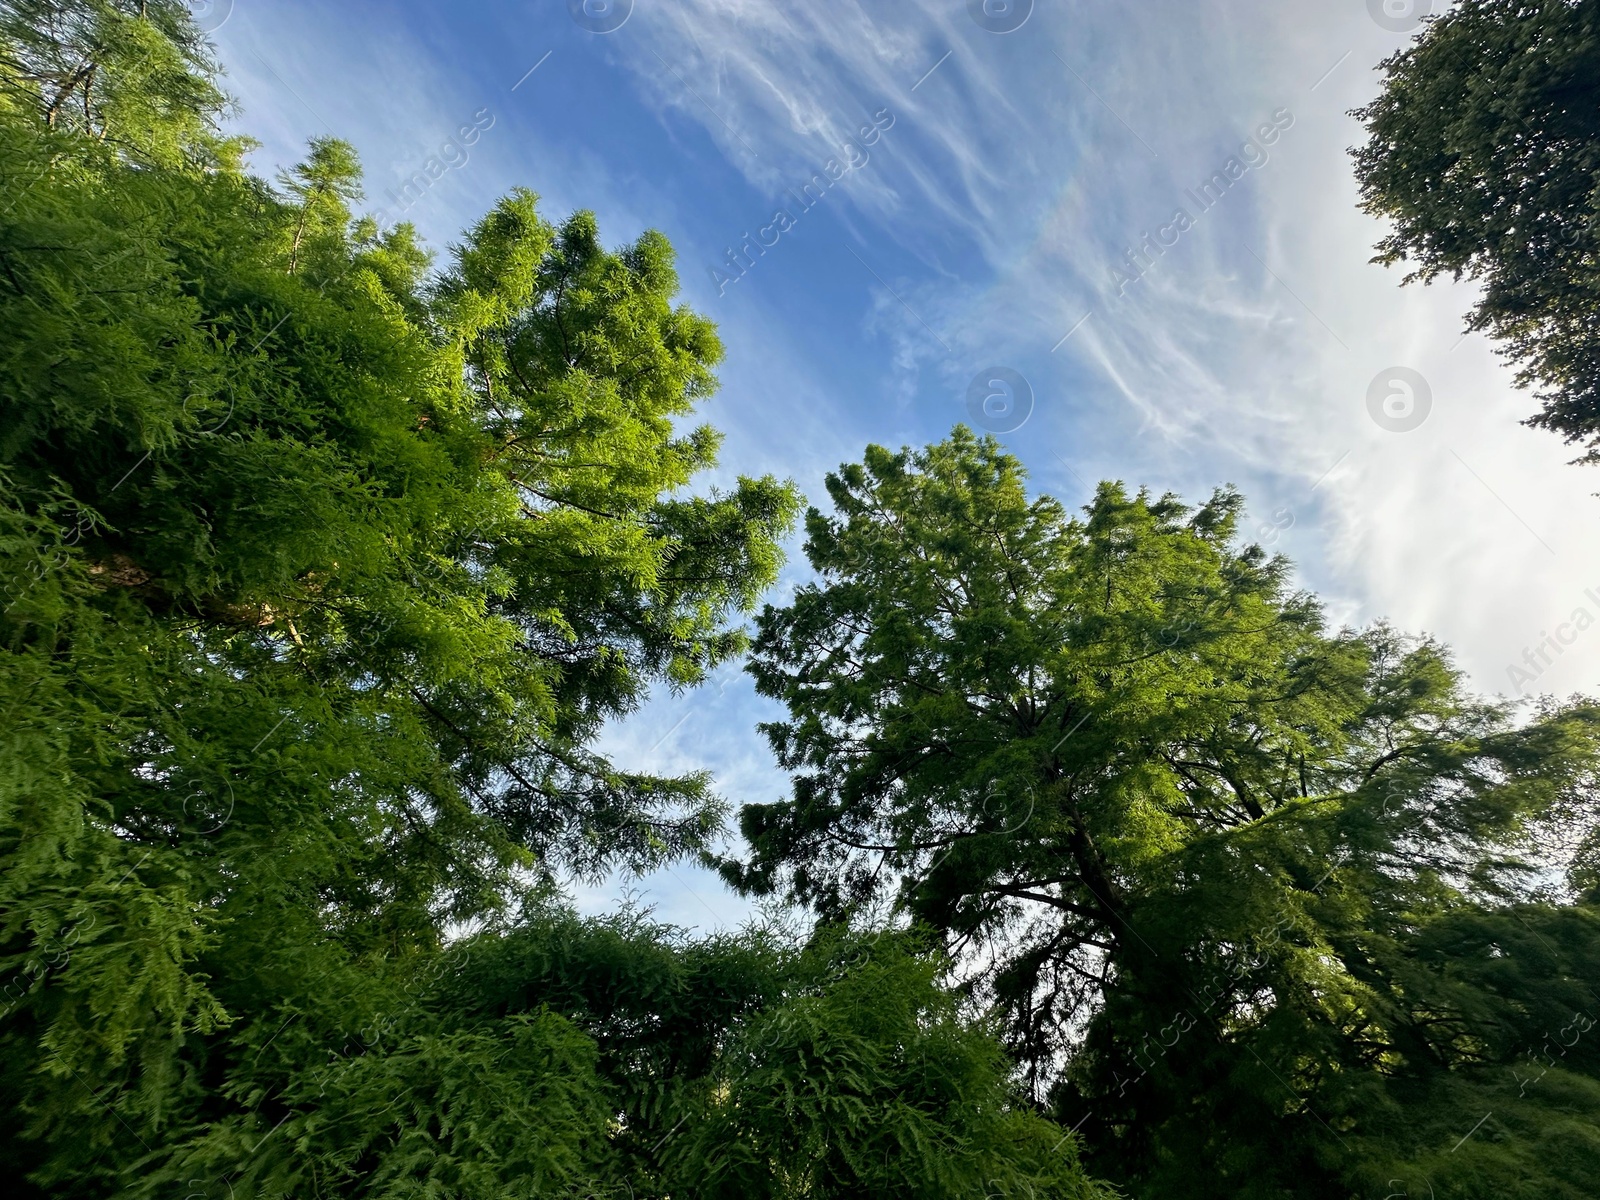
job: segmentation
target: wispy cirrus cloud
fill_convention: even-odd
[[[614,241],[655,226],[674,240],[688,300],[718,320],[729,355],[706,416],[726,431],[728,470],[775,471],[819,495],[822,472],[873,442],[929,441],[968,417],[968,387],[998,366],[1020,371],[1033,392],[1033,416],[1004,439],[1031,467],[1037,485],[1079,502],[1100,476],[1201,496],[1224,480],[1242,486],[1253,506],[1247,531],[1291,556],[1340,620],[1390,619],[1449,640],[1482,688],[1512,690],[1507,668],[1571,613],[1600,578],[1589,554],[1597,485],[1552,438],[1516,424],[1535,407],[1481,337],[1460,337],[1469,286],[1400,289],[1397,274],[1368,263],[1381,226],[1360,212],[1346,148],[1362,139],[1349,112],[1376,91],[1372,67],[1408,37],[1373,20],[1364,2],[1288,6],[1261,0],[1157,0],[1141,5],[1039,0],[1020,29],[993,34],[953,0],[836,0],[785,6],[750,0],[637,0],[627,21],[609,34],[578,28],[563,8],[492,0],[463,19],[420,5],[244,5],[223,31],[252,109],[250,125],[286,142],[323,130],[307,106],[357,141],[378,179],[404,173],[463,114],[490,103],[499,121],[468,169],[450,173],[417,209],[440,244],[509,185],[526,183],[545,193],[552,211],[595,206]],[[675,737],[652,753],[714,771],[735,803],[775,788],[749,707],[718,696],[706,736]],[[712,273],[732,243],[770,222],[775,209],[886,108],[894,128],[725,295]],[[1366,408],[1372,382],[1397,365],[1419,372],[1433,397],[1427,420],[1403,434],[1380,427]],[[1188,197],[1282,109],[1294,125],[1202,215]],[[1582,639],[1550,659],[1537,686],[1559,691],[1595,685],[1600,645]],[[671,725],[696,697],[662,698],[616,735],[631,755]],[[1126,252],[1167,225],[1186,206],[1193,225],[1121,288]],[[508,89],[547,52],[551,56],[514,94]]]
[[[1583,546],[1595,514],[1586,474],[1562,467],[1562,447],[1514,423],[1533,408],[1482,340],[1459,338],[1469,287],[1400,290],[1398,277],[1367,263],[1380,228],[1359,212],[1346,147],[1361,137],[1348,112],[1376,89],[1370,67],[1405,41],[1357,5],[1288,10],[1272,4],[1039,5],[1025,26],[1001,37],[978,28],[961,5],[828,4],[792,11],[741,0],[690,0],[637,14],[650,46],[616,53],[669,125],[698,122],[751,184],[777,194],[867,106],[893,102],[899,122],[887,162],[849,191],[849,229],[872,252],[861,313],[884,347],[883,387],[899,414],[920,407],[958,417],[957,397],[983,355],[1021,368],[1040,397],[1036,419],[1011,439],[1047,480],[1061,476],[1051,459],[1063,449],[1084,470],[1200,490],[1224,478],[1242,483],[1264,512],[1290,508],[1297,518],[1282,540],[1309,579],[1363,620],[1383,615],[1449,638],[1486,688],[1504,688],[1505,650],[1546,599],[1590,584]],[[1436,397],[1428,421],[1406,435],[1378,428],[1364,405],[1373,377],[1397,364],[1422,372]],[[1197,181],[1211,177],[1276,112],[1294,116],[1265,163],[1200,218],[1192,199]],[[1119,296],[1119,262],[1183,207],[1195,225]],[[1569,660],[1560,687],[1591,683],[1597,662]]]

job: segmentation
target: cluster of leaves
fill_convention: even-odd
[[[177,0],[10,0],[0,5],[0,1031],[0,1086],[10,1118],[0,1138],[15,1188],[55,1196],[837,1195],[970,1196],[995,1178],[1050,1195],[1089,1195],[1070,1142],[1020,1104],[989,1031],[959,1022],[926,954],[896,944],[864,945],[850,973],[758,939],[696,946],[639,923],[582,924],[545,901],[559,873],[643,868],[704,849],[721,811],[706,779],[632,773],[595,752],[595,734],[658,686],[689,687],[745,649],[740,622],[775,576],[798,497],[770,477],[705,489],[719,437],[688,422],[722,352],[711,323],[677,303],[672,249],[658,233],[609,251],[586,212],[552,226],[525,190],[500,200],[437,271],[408,226],[385,230],[351,211],[362,195],[354,151],[327,139],[273,186],[241,169],[246,144],[215,133],[223,102],[207,52]]]
[[[1521,370],[1520,383],[1539,387],[1544,409],[1528,421],[1585,447],[1584,462],[1600,462],[1600,336],[1595,332],[1600,290],[1600,5],[1594,0],[1462,0],[1428,23],[1415,43],[1386,60],[1383,92],[1358,113],[1371,137],[1353,153],[1365,209],[1394,223],[1379,245],[1378,263],[1411,265],[1407,281],[1448,276],[1479,281],[1483,291],[1467,327],[1491,333]]]
[[[157,1197],[182,1187],[197,1195],[770,1197],[774,1200],[869,1194],[930,1200],[984,1195],[998,1187],[1066,1200],[1111,1200],[1109,1191],[1084,1179],[1071,1139],[1013,1097],[1009,1065],[995,1040],[959,1020],[952,995],[936,985],[942,961],[898,937],[832,939],[805,950],[770,931],[696,942],[630,913],[587,922],[546,905],[534,905],[514,923],[459,942],[392,985],[376,1008],[371,967],[345,973],[343,991],[324,977],[315,999],[299,991],[235,1038],[214,1040],[206,1066],[221,1090],[197,1113],[172,1114],[153,1152],[137,1158],[117,1194]]]
[[[1150,1196],[1329,1196],[1404,1175],[1455,1181],[1457,1196],[1581,1196],[1600,1171],[1600,1035],[1573,1037],[1600,1019],[1600,909],[1591,907],[1600,709],[1584,702],[1546,709],[1519,723],[1507,706],[1470,698],[1442,648],[1385,629],[1329,633],[1312,598],[1287,590],[1287,564],[1237,540],[1238,496],[1223,490],[1198,509],[1104,484],[1079,521],[1048,497],[1029,498],[1018,461],[960,428],[951,440],[918,452],[877,449],[828,479],[834,513],[810,512],[806,549],[819,580],[760,618],[752,668],[761,691],[789,709],[766,733],[795,784],[792,798],[742,810],[752,858],[723,864],[735,885],[809,904],[831,921],[879,921],[886,911],[938,932],[970,968],[969,992],[1004,1013],[1008,1042],[1066,1126],[1083,1130],[1093,1168]],[[1510,1104],[1545,1037],[1569,1046],[1543,1064],[1549,1078]],[[1553,838],[1568,846],[1569,884],[1550,877]],[[1497,1113],[1471,1152],[1450,1150],[1489,1111]]]

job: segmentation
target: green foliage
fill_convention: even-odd
[[[945,963],[902,937],[824,935],[802,948],[771,929],[693,943],[629,914],[589,925],[547,914],[542,919],[467,948],[468,960],[451,992],[473,1015],[510,1019],[542,1003],[558,1006],[592,1037],[623,1128],[613,1142],[633,1194],[707,1197],[970,1196],[1009,1194],[1079,1198],[1111,1196],[1081,1174],[1074,1139],[1024,1106],[1014,1092],[1009,1063],[986,1031],[961,1020],[954,995],[940,986]]]
[[[9,0],[0,10],[0,96],[11,114],[33,117],[48,128],[80,136],[74,157],[99,157],[97,150],[167,167],[234,161],[243,143],[216,138],[212,124],[225,103],[212,78],[216,67],[209,48],[191,24],[188,6],[179,0]],[[70,170],[70,164],[56,163],[54,168]]]
[[[732,1041],[707,1089],[686,1107],[692,1120],[669,1157],[669,1175],[685,1193],[717,1198],[884,1197],[950,1197],[1006,1194],[1090,1199],[1115,1193],[1082,1177],[1070,1135],[1008,1101],[1010,1067],[997,1044],[975,1036],[960,1020],[954,995],[938,987],[941,963],[870,945],[864,958],[851,960],[860,947],[840,941],[802,962],[797,994],[751,1019]]]
[[[1407,280],[1468,277],[1484,288],[1468,327],[1489,332],[1521,368],[1521,383],[1539,386],[1544,409],[1528,421],[1585,446],[1584,462],[1600,462],[1600,342],[1594,331],[1598,304],[1595,264],[1600,256],[1600,116],[1594,100],[1600,85],[1600,5],[1591,0],[1464,0],[1430,21],[1414,44],[1385,61],[1384,90],[1358,113],[1371,137],[1354,155],[1365,209],[1395,224],[1379,245],[1378,262],[1412,264]]]
[[[560,906],[556,879],[707,856],[722,810],[705,777],[638,774],[598,753],[597,735],[659,687],[690,688],[749,648],[743,621],[775,578],[799,498],[770,477],[706,489],[719,435],[692,422],[723,351],[712,323],[678,303],[673,251],[659,233],[607,250],[589,213],[550,223],[526,189],[504,196],[437,265],[412,231],[363,217],[356,151],[326,138],[273,184],[244,172],[208,50],[175,0],[0,0],[0,1087],[10,1115],[0,1149],[23,1196],[676,1197],[1111,1197],[1077,1159],[1151,1197],[1420,1195],[1580,1197],[1600,1172],[1600,834],[1594,786],[1600,711],[1580,701],[1528,714],[1467,695],[1444,648],[1385,629],[1332,633],[1281,562],[1235,538],[1241,499],[1226,489],[1198,508],[1104,484],[1080,520],[1027,490],[1019,463],[965,430],[916,454],[874,448],[828,481],[835,512],[806,517],[815,582],[757,620],[753,672],[790,715],[766,728],[795,794],[743,810],[751,858],[721,864],[739,886],[809,904],[825,919],[808,937],[763,928],[697,941],[632,911],[585,921]],[[1466,3],[1390,72],[1425,93],[1432,45],[1480,35],[1505,6]],[[1535,74],[1500,100],[1450,109],[1483,138],[1513,102],[1554,103]],[[1517,11],[1571,35],[1588,5]],[[1373,120],[1413,119],[1396,83]],[[1436,243],[1435,271],[1487,264]],[[1537,187],[1563,188],[1560,154],[1535,170]]]
[[[1355,1151],[1427,1110],[1451,1128],[1466,1079],[1489,1070],[1498,1088],[1523,1050],[1510,1036],[1488,1048],[1482,1025],[1523,1004],[1520,1034],[1595,1016],[1593,960],[1578,952],[1559,964],[1506,935],[1523,993],[1497,1002],[1438,949],[1451,931],[1538,894],[1538,849],[1554,832],[1593,828],[1600,712],[1584,703],[1542,712],[1520,725],[1505,706],[1468,697],[1442,648],[1378,627],[1361,634],[1326,632],[1314,600],[1286,589],[1287,565],[1235,540],[1239,498],[1224,490],[1199,509],[1104,484],[1078,521],[1049,498],[1028,498],[1017,460],[959,428],[949,441],[915,452],[875,448],[828,479],[835,514],[809,513],[806,551],[820,579],[761,617],[752,668],[760,691],[785,703],[790,717],[766,729],[795,786],[792,799],[742,810],[752,859],[723,865],[736,884],[809,903],[829,920],[875,920],[894,912],[943,933],[951,950],[983,965],[967,986],[1004,1014],[1008,1042],[1069,1127],[1082,1127],[1095,1166],[1156,1196],[1335,1196],[1389,1150]],[[1585,1101],[1568,1111],[1588,1137],[1600,1132],[1600,1111]],[[1575,1178],[1589,1161],[1575,1151],[1549,1166]],[[1593,910],[1549,908],[1552,913],[1592,930]],[[1410,1155],[1433,1152],[1414,1129],[1396,1137]]]
[[[1415,1196],[1426,1179],[1440,1195],[1586,1198],[1600,1174],[1600,1027],[1600,911],[1585,907],[1557,908],[1527,905],[1488,911],[1465,909],[1429,923],[1383,963],[1391,992],[1413,997],[1411,1004],[1432,1019],[1411,1024],[1419,1043],[1412,1053],[1422,1069],[1386,1079],[1372,1100],[1372,1119],[1350,1147],[1360,1166],[1358,1177],[1375,1189],[1391,1178],[1406,1178]]]
[[[1008,1064],[987,1032],[959,1021],[952,996],[937,985],[942,963],[896,938],[830,939],[805,950],[767,931],[696,942],[632,913],[589,923],[547,906],[533,906],[517,922],[416,961],[409,978],[392,977],[383,1009],[364,1007],[375,993],[373,971],[331,973],[250,1031],[209,1045],[203,1067],[216,1093],[198,1112],[172,1111],[159,1148],[135,1159],[120,1194],[155,1197],[181,1186],[196,1195],[507,1196],[979,1196],[999,1192],[1088,1199],[1112,1193],[1083,1179],[1074,1141],[1015,1097]]]
[[[705,848],[721,811],[706,779],[631,773],[596,753],[595,736],[659,685],[688,688],[746,649],[740,622],[775,576],[798,497],[772,478],[695,489],[716,458],[718,435],[690,421],[722,352],[712,323],[677,303],[673,250],[658,233],[608,251],[589,213],[551,225],[526,190],[502,199],[435,271],[409,226],[386,231],[351,211],[362,195],[354,149],[327,138],[273,187],[238,168],[243,143],[221,139],[211,63],[180,4],[0,3],[0,1078],[9,1116],[0,1144],[19,1194],[73,1197],[462,1197],[801,1195],[975,1196],[993,1180],[1044,1195],[1090,1196],[1071,1141],[1018,1099],[998,1044],[937,986],[941,962],[891,940],[848,941],[810,952],[760,933],[696,943],[632,914],[585,924],[550,901],[557,872],[647,868]],[[824,1043],[838,1079],[811,1070]]]

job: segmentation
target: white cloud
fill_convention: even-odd
[[[1044,410],[1013,441],[1045,476],[1057,451],[1126,478],[1202,492],[1225,478],[1242,484],[1262,515],[1287,508],[1295,521],[1281,542],[1339,612],[1433,632],[1453,644],[1481,688],[1507,689],[1506,667],[1600,580],[1585,554],[1599,476],[1563,465],[1568,455],[1553,438],[1516,425],[1535,408],[1479,337],[1460,341],[1461,319],[1473,296],[1465,285],[1401,290],[1398,274],[1368,264],[1379,225],[1359,212],[1347,148],[1362,138],[1348,112],[1376,90],[1372,66],[1404,40],[1375,26],[1363,8],[1246,3],[1039,6],[1028,26],[1002,38],[975,29],[959,5],[901,5],[888,17],[852,3],[779,9],[750,0],[691,0],[638,14],[651,52],[619,48],[645,95],[702,126],[752,182],[777,192],[848,134],[848,115],[884,103],[899,115],[882,164],[849,193],[868,230],[924,262],[925,271],[885,276],[916,317],[871,280],[864,285],[899,396],[925,395],[933,382],[954,394],[980,354],[1026,366],[1044,405],[1067,394],[1066,416]],[[1252,171],[1122,298],[1107,287],[1115,262],[1236,150],[1251,131],[1281,108],[1296,119],[1261,169]],[[1399,364],[1420,371],[1433,387],[1433,415],[1411,434],[1379,430],[1366,413],[1366,389],[1377,372]],[[1557,691],[1594,685],[1599,638],[1569,648],[1538,682]],[[1095,314],[1056,355],[1047,350],[1091,306]],[[952,363],[918,326],[922,318],[957,352]],[[954,52],[913,94],[908,87],[948,49]]]

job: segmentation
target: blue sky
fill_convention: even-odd
[[[1382,226],[1359,212],[1347,148],[1362,140],[1349,111],[1375,94],[1375,65],[1410,38],[1399,26],[1428,0],[1148,0],[1138,5],[1098,0],[585,0],[518,3],[215,1],[194,8],[220,24],[213,33],[264,175],[296,160],[307,138],[332,132],[355,143],[365,163],[370,208],[396,214],[395,194],[465,124],[488,128],[403,214],[440,250],[508,188],[531,186],[552,219],[587,207],[616,245],[658,228],[677,246],[685,299],[718,322],[729,353],[705,417],[725,431],[725,473],[780,474],[818,498],[824,473],[868,444],[924,444],[966,420],[974,383],[1002,427],[1020,376],[1033,398],[1026,422],[1002,435],[1041,489],[1081,504],[1102,477],[1200,498],[1221,482],[1239,485],[1250,502],[1249,536],[1289,555],[1339,623],[1382,619],[1447,640],[1482,691],[1566,693],[1595,685],[1600,627],[1577,635],[1529,682],[1508,670],[1580,608],[1600,619],[1600,560],[1591,555],[1600,473],[1563,465],[1571,455],[1556,439],[1516,424],[1536,407],[1480,335],[1461,336],[1469,286],[1400,287],[1400,274],[1368,262]],[[711,769],[731,804],[774,798],[785,787],[753,726],[770,712],[733,671],[695,694],[660,697],[608,736],[608,749],[644,769]],[[738,921],[749,909],[701,871],[683,867],[634,884],[665,918],[701,928]],[[1390,394],[1397,413],[1418,382],[1431,403],[1415,428],[1387,429],[1371,413]],[[839,178],[806,210],[791,191],[830,171]],[[736,280],[726,254],[749,236],[748,259]],[[603,905],[622,883],[579,893]]]

